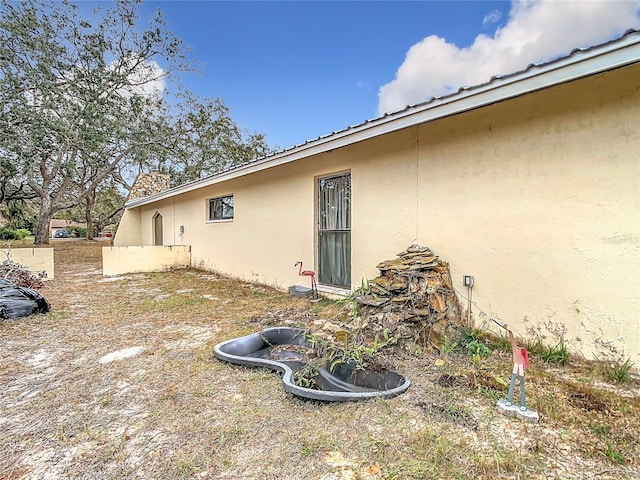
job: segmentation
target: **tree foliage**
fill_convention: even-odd
[[[221,99],[199,99],[190,92],[185,92],[180,95],[176,114],[171,120],[171,128],[175,134],[173,147],[158,153],[156,160],[155,169],[170,176],[173,184],[178,185],[212,175],[265,156],[271,152],[263,134],[244,135],[242,131],[231,118],[229,109]]]
[[[19,3],[3,3],[0,23],[0,101],[3,109],[0,124],[0,147],[4,159],[16,166],[21,181],[36,195],[40,202],[36,243],[48,243],[48,223],[54,213],[82,201],[123,162],[132,148],[159,141],[150,125],[154,122],[155,106],[162,98],[156,88],[171,71],[184,67],[180,41],[167,29],[159,12],[141,33],[134,26],[138,20],[135,2],[118,2],[91,23],[78,17],[77,9],[69,3],[47,4],[33,0]],[[160,68],[156,60],[161,58],[168,69]]]
[[[25,0],[15,3],[3,2],[0,12],[0,203],[36,198],[38,205],[36,243],[48,243],[48,224],[55,213],[83,205],[86,219],[91,224],[98,202],[106,202],[103,192],[115,188],[115,181],[127,188],[137,172],[156,170],[172,174],[174,184],[197,179],[254,159],[269,152],[263,135],[253,133],[245,139],[221,100],[200,99],[189,92],[181,92],[176,105],[169,105],[165,93],[168,82],[176,82],[177,74],[192,69],[181,41],[172,34],[159,10],[148,21],[142,22],[137,12],[139,2],[123,0],[96,11],[91,21],[80,17],[77,8],[68,2],[56,3],[37,0]],[[122,207],[107,204],[96,218],[110,218]],[[111,195],[120,201],[123,195]]]

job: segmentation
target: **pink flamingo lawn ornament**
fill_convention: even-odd
[[[311,287],[314,300],[316,297],[317,299],[317,288],[315,276],[315,272],[310,270],[302,270],[303,266],[303,262],[301,261],[297,261],[294,266],[298,266],[299,264],[299,276],[306,276],[311,278]]]

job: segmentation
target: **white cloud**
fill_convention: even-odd
[[[495,10],[487,14],[483,19],[482,24],[485,28],[486,27],[492,24],[499,22],[502,16],[501,12],[499,10]]]
[[[435,96],[449,93],[463,86],[472,86],[487,82],[494,75],[510,73],[524,69],[528,64],[544,62],[568,53],[573,49],[593,46],[620,35],[628,28],[640,28],[640,0],[628,1],[566,1],[524,0],[512,2],[507,24],[498,29],[493,36],[478,35],[470,47],[461,48],[435,35],[429,36],[410,48],[404,61],[397,71],[395,79],[379,89],[379,114],[401,110],[408,105],[426,101]],[[485,19],[492,18],[490,13]]]
[[[136,94],[156,98],[160,98],[163,94],[165,90],[165,79],[166,73],[155,60],[148,60],[141,62],[137,61],[133,55],[132,57],[117,62],[115,61],[110,64],[110,69],[123,69],[129,72],[128,77],[128,81],[129,85],[118,90],[119,94],[126,97]]]
[[[139,69],[133,74],[131,80],[137,85],[133,89],[138,91],[138,93],[149,96],[158,97],[162,96],[165,90],[166,84],[165,80],[166,72],[161,68],[157,62],[153,60],[149,60],[143,64],[143,68]]]

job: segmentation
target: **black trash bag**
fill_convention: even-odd
[[[5,278],[0,278],[0,319],[11,319],[25,317],[37,313],[47,313],[50,309],[50,305],[42,295],[35,290],[25,287],[16,286]]]

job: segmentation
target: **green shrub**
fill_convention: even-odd
[[[467,354],[470,356],[488,357],[491,353],[491,349],[486,345],[480,341],[474,340],[469,342],[466,346],[467,350]]]
[[[68,232],[70,237],[74,237],[85,238],[86,236],[87,228],[85,227],[74,226],[70,226],[66,228]]]
[[[457,330],[455,338],[456,343],[462,350],[466,349],[467,345],[474,342],[481,342],[485,336],[485,332],[477,328],[463,326]]]
[[[622,465],[625,465],[626,463],[625,459],[622,454],[621,454],[617,451],[607,442],[606,447],[604,451],[605,456],[609,458],[613,461]]]
[[[22,240],[32,234],[31,233],[29,230],[22,228],[17,230],[16,229],[17,238],[18,240]]]
[[[20,239],[17,231],[13,229],[5,227],[0,227],[0,239],[5,240],[16,240]]]
[[[455,338],[457,347],[461,350],[466,352],[469,356],[475,356],[486,357],[490,355],[492,350],[487,343],[487,333],[481,329],[465,326],[458,330]]]
[[[547,346],[545,350],[541,356],[545,362],[550,363],[561,365],[565,365],[569,359],[569,352],[567,346],[562,338],[556,345],[551,345]]]
[[[492,348],[495,349],[506,352],[512,352],[512,347],[511,342],[506,335],[502,335],[498,336],[491,337]]]

